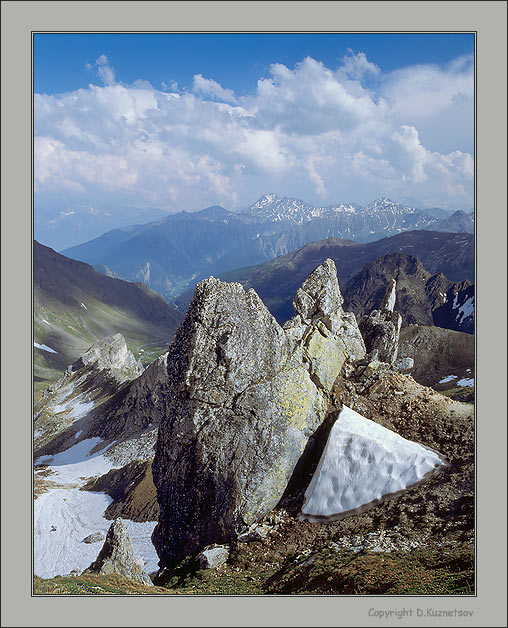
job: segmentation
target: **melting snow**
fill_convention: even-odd
[[[447,383],[458,377],[455,375],[450,375],[448,376],[447,376],[438,382],[439,383]]]
[[[42,494],[34,502],[34,573],[39,576],[45,578],[68,574],[73,570],[83,571],[96,559],[103,543],[86,544],[82,541],[88,535],[99,531],[106,534],[111,522],[103,517],[104,511],[113,499],[104,493],[83,491],[79,488],[91,477],[102,475],[116,466],[113,461],[103,455],[114,443],[94,454],[89,453],[102,441],[99,437],[85,440],[54,456],[43,456],[37,460],[36,464],[48,462],[53,473],[50,480],[60,485]],[[135,554],[143,560],[146,570],[150,573],[157,569],[158,558],[150,537],[157,522],[135,522],[124,520],[132,539]]]
[[[40,344],[34,341],[34,347],[45,351],[57,354],[58,352],[51,348],[43,344]]]
[[[457,383],[458,386],[467,387],[474,387],[475,383],[473,382],[475,382],[474,378],[463,378],[465,379],[460,379]]]
[[[330,433],[328,440],[315,473],[305,493],[305,502],[301,512],[304,517],[331,517],[360,507],[402,490],[421,480],[428,473],[444,463],[437,453],[417,443],[410,441],[362,416],[345,405]]]
[[[458,313],[457,318],[459,321],[470,316],[474,313],[474,297],[470,297],[470,298],[466,300],[464,304],[460,307]]]

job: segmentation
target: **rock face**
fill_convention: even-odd
[[[398,313],[394,311],[396,296],[396,280],[391,281],[379,310],[374,310],[360,321],[360,329],[364,339],[367,352],[371,354],[380,361],[386,362],[391,364],[396,360],[398,351],[399,335],[402,321],[402,317]]]
[[[223,543],[238,536],[277,504],[309,438],[326,417],[329,393],[346,360],[365,356],[365,347],[354,316],[344,313],[334,263],[327,259],[305,281],[293,301],[296,315],[281,328],[253,289],[246,292],[240,284],[222,282],[212,277],[199,284],[184,321],[176,335],[167,359],[169,384],[164,418],[161,422],[153,467],[153,476],[160,508],[160,518],[153,537],[162,568],[213,543]]]
[[[97,558],[84,573],[97,573],[106,575],[116,573],[151,587],[152,583],[148,575],[143,569],[134,553],[131,539],[122,519],[118,518],[111,525],[109,529],[103,546]]]
[[[94,410],[118,393],[119,389],[142,374],[144,369],[128,349],[124,337],[119,333],[96,342],[76,361],[67,368],[63,376],[54,384],[49,387],[34,407],[35,419],[34,450],[40,455],[56,453],[77,442],[76,438],[85,437],[83,425],[90,420]]]

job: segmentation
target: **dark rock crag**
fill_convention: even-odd
[[[354,316],[344,312],[334,262],[327,259],[303,283],[294,300],[295,316],[281,328],[253,289],[246,292],[240,284],[222,282],[212,277],[197,285],[193,300],[168,354],[168,393],[165,399],[153,467],[153,476],[160,508],[160,518],[153,537],[162,569],[210,544],[225,543],[235,538],[277,505],[309,438],[326,418],[330,393],[344,365],[365,356],[365,346]]]
[[[390,364],[394,363],[397,357],[400,331],[402,322],[402,318],[400,314],[394,311],[396,296],[396,282],[393,278],[389,285],[379,310],[374,310],[367,316],[361,320],[359,326],[365,342],[367,352],[372,355],[373,359],[377,359]]]

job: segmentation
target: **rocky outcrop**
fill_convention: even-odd
[[[84,423],[87,423],[94,410],[113,396],[129,382],[139,377],[143,372],[143,367],[128,349],[124,337],[120,334],[114,334],[95,343],[76,361],[67,368],[63,376],[54,384],[49,387],[34,407],[34,448],[38,455],[53,454],[75,444],[80,436],[85,437]]]
[[[94,573],[106,575],[114,574],[118,574],[146,585],[152,586],[152,581],[141,565],[139,560],[135,557],[131,539],[126,527],[122,520],[118,518],[111,525],[109,529],[103,546],[96,560],[86,569],[84,573]]]
[[[203,551],[198,554],[197,559],[201,569],[214,569],[227,562],[229,555],[229,549],[225,546],[213,545],[205,548]]]
[[[365,356],[365,347],[354,316],[344,312],[334,262],[327,260],[311,274],[298,291],[294,301],[295,316],[281,328],[253,290],[245,291],[240,284],[222,282],[212,277],[198,284],[191,304],[168,355],[168,393],[165,399],[164,418],[161,422],[153,467],[153,475],[161,513],[153,538],[163,568],[209,544],[226,542],[244,532],[277,504],[310,437],[326,418],[330,392],[345,363]]]
[[[396,281],[392,279],[386,292],[379,310],[374,310],[367,316],[362,319],[359,326],[364,339],[367,352],[372,355],[373,359],[377,359],[391,364],[396,360],[398,351],[399,336],[402,320],[401,315],[394,311],[396,296]]]

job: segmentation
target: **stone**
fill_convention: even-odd
[[[102,541],[105,539],[104,534],[101,532],[98,532],[91,534],[84,538],[83,541],[85,543],[90,544]]]
[[[109,529],[103,546],[97,558],[83,573],[94,573],[106,575],[114,574],[118,574],[151,587],[152,581],[141,565],[141,560],[136,558],[134,554],[131,538],[125,525],[121,517],[114,520]]]
[[[267,525],[261,525],[253,524],[247,531],[242,534],[238,535],[238,541],[244,543],[256,541],[261,541],[265,539],[268,535],[270,531],[270,527]]]
[[[367,353],[374,359],[391,364],[393,364],[397,358],[400,330],[402,322],[402,318],[400,314],[394,311],[396,295],[396,282],[393,278],[388,287],[379,310],[374,310],[360,321],[359,326],[361,332],[364,340]]]
[[[214,569],[227,562],[229,555],[229,550],[227,546],[213,545],[207,547],[201,552],[198,554],[197,559],[201,569]]]
[[[240,284],[222,282],[212,277],[198,284],[192,301],[167,356],[168,384],[152,470],[160,509],[159,520],[152,537],[163,568],[211,543],[226,543],[236,538],[276,506],[310,437],[326,418],[330,392],[345,362],[365,356],[365,348],[355,317],[344,312],[334,262],[326,259],[305,281],[294,298],[295,316],[281,328],[254,290],[245,291]]]
[[[400,358],[396,360],[394,365],[397,370],[402,371],[400,372],[412,370],[414,367],[414,359],[410,357],[403,357],[405,358]]]

